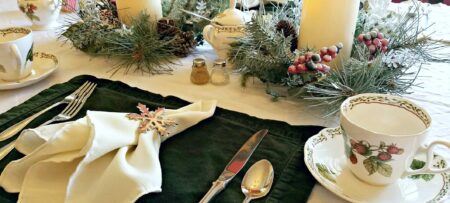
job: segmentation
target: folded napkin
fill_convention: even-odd
[[[195,103],[176,110],[167,110],[159,109],[154,112],[150,112],[142,105],[138,105],[142,114],[132,114],[92,111],[88,111],[86,117],[73,122],[61,123],[24,131],[17,140],[16,148],[26,156],[7,165],[0,177],[0,184],[7,192],[19,192],[18,202],[87,202],[133,202],[144,194],[152,192],[161,192],[162,174],[158,156],[160,145],[163,141],[213,115],[215,110],[216,102],[212,101]],[[145,114],[158,119],[140,119]]]

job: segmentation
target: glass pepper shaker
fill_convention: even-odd
[[[211,73],[211,83],[215,85],[225,85],[229,83],[230,77],[228,70],[226,68],[226,62],[227,61],[218,59],[219,60],[215,60],[214,63]]]
[[[192,71],[191,74],[190,78],[192,83],[199,85],[205,84],[208,83],[210,78],[209,75],[205,62],[205,60],[201,58],[195,58],[193,61]]]

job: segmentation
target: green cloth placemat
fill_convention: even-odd
[[[241,191],[240,184],[245,173],[252,164],[261,159],[266,159],[272,162],[275,173],[274,183],[270,192],[265,198],[255,200],[255,202],[305,202],[310,194],[315,181],[305,166],[303,159],[303,145],[309,137],[319,132],[323,128],[316,126],[292,126],[283,122],[259,119],[242,113],[217,108],[214,116],[194,126],[164,142],[161,147],[160,156],[163,178],[162,193],[151,193],[143,196],[136,202],[198,202],[211,186],[212,181],[216,180],[228,162],[249,137],[258,130],[266,128],[270,131],[258,147],[245,167],[230,183],[227,188],[215,197],[212,202],[242,202],[244,196]],[[177,109],[190,103],[175,97],[166,97],[131,87],[121,82],[99,79],[92,76],[78,76],[65,83],[55,85],[33,97],[19,106],[13,108],[0,116],[0,131],[38,111],[60,100],[75,90],[87,80],[98,83],[98,86],[81,111],[74,119],[84,117],[87,109],[92,110],[120,112],[137,112],[136,106],[138,102],[144,103],[151,109],[162,107]],[[35,127],[59,113],[66,105],[61,105],[36,119],[27,127]],[[18,194],[7,193],[0,187],[0,202],[4,203],[17,201]],[[23,156],[16,150],[0,161],[1,172],[9,162]],[[16,137],[0,143],[1,147]]]

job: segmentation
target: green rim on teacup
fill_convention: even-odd
[[[17,38],[16,39],[3,42],[0,41],[0,44],[13,42],[17,40],[21,39],[25,37],[29,34],[32,33],[32,30],[27,28],[21,27],[9,27],[11,28],[0,29],[0,36],[5,36],[9,34],[24,34],[24,35]]]
[[[357,124],[352,120],[347,117],[347,112],[352,109],[356,106],[360,104],[367,104],[371,103],[384,104],[400,108],[405,110],[411,113],[417,117],[422,121],[425,126],[425,129],[417,133],[412,134],[402,135],[401,136],[416,136],[422,134],[430,128],[431,124],[431,118],[427,112],[424,109],[413,102],[399,96],[383,94],[369,93],[364,93],[366,94],[361,94],[350,97],[345,100],[341,105],[340,110],[341,116],[346,117],[346,120],[353,125],[373,133],[380,134],[379,132],[375,132],[366,128],[362,127]],[[398,136],[400,135],[387,135],[390,136]]]

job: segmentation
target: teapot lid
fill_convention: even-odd
[[[230,0],[230,8],[227,9],[223,12],[217,15],[213,20],[213,21],[218,23],[219,25],[230,26],[238,26],[245,25],[245,24],[248,20],[248,19],[247,15],[243,12],[235,8],[236,4],[235,0]]]

